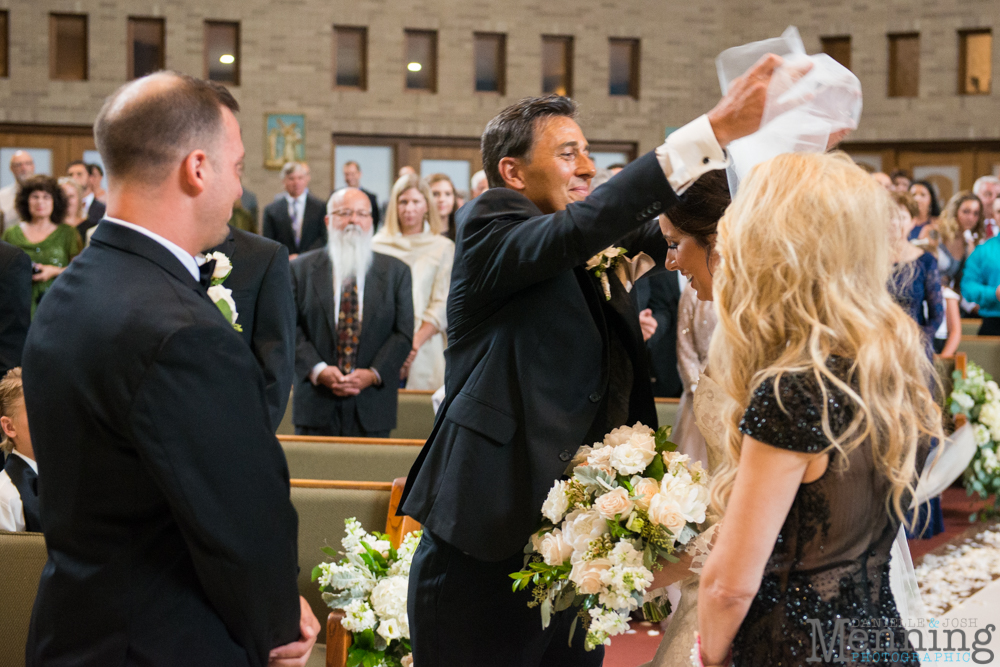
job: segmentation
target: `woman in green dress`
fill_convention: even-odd
[[[38,304],[55,279],[68,267],[70,261],[81,252],[81,240],[76,230],[63,222],[67,211],[67,201],[65,195],[55,179],[47,176],[36,176],[25,182],[17,196],[15,203],[19,215],[23,221],[5,231],[3,240],[20,248],[28,254],[33,264],[32,308],[31,313],[33,318]]]

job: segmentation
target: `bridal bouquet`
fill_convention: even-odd
[[[984,499],[994,496],[992,505],[987,505],[978,513],[980,518],[987,519],[1000,516],[1000,461],[997,456],[1000,445],[1000,386],[980,366],[970,361],[967,368],[967,377],[963,379],[957,370],[954,375],[954,388],[948,400],[948,406],[952,415],[963,414],[973,426],[977,450],[963,477],[963,484],[969,496],[975,493]]]
[[[576,605],[580,610],[570,629],[570,642],[581,618],[586,632],[585,646],[588,651],[627,631],[629,615],[641,605],[647,621],[661,621],[670,610],[665,594],[648,600],[647,590],[653,582],[653,571],[662,568],[661,558],[676,563],[674,552],[699,534],[698,524],[704,523],[709,500],[708,476],[699,462],[691,463],[687,455],[676,454],[676,445],[669,442],[669,426],[655,431],[639,423],[634,426],[615,429],[599,443],[581,447],[566,473],[572,477],[555,483],[542,507],[543,526],[531,537],[524,569],[512,574],[514,592],[532,587],[533,600],[528,605],[540,607],[543,627],[548,627],[552,614]]]
[[[407,611],[408,578],[413,555],[420,541],[421,531],[408,534],[398,549],[393,548],[387,535],[376,533],[368,534],[355,518],[345,519],[346,534],[342,541],[345,557],[335,563],[325,561],[312,570],[312,581],[318,580],[324,601],[332,608],[346,612],[341,624],[352,635],[352,644],[348,652],[347,667],[411,667],[412,662]],[[323,552],[335,559],[339,554],[330,547],[323,547]]]

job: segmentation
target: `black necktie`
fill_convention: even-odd
[[[22,503],[26,530],[30,532],[42,532],[37,486],[37,475],[31,467],[19,456],[12,454],[8,459],[4,467],[11,481],[19,493]]]
[[[206,262],[199,267],[200,278],[199,281],[202,287],[207,290],[211,285],[212,278],[216,264],[216,260],[213,259]]]

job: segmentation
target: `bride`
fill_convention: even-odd
[[[870,652],[892,639],[896,655],[881,657],[880,664],[913,664],[889,583],[889,552],[906,508],[930,438],[941,437],[941,414],[927,386],[933,370],[925,355],[920,331],[889,295],[891,203],[879,187],[844,155],[787,154],[760,165],[751,173],[713,236],[702,244],[681,221],[660,220],[671,251],[667,264],[688,276],[701,298],[716,297],[719,323],[711,348],[708,374],[700,381],[694,400],[696,421],[705,435],[714,469],[713,507],[727,515],[699,579],[692,577],[682,585],[682,599],[652,665],[805,665],[808,658],[857,664],[873,661]],[[851,635],[855,651],[837,642],[840,635]]]

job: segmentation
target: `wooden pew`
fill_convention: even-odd
[[[0,605],[0,665],[7,667],[23,667],[25,663],[25,650],[32,611],[42,571],[47,560],[47,553],[44,537],[41,533],[12,532],[0,531],[0,590],[3,596]]]
[[[435,417],[432,406],[432,391],[408,390],[399,390],[397,426],[390,434],[392,438],[425,440],[430,436],[433,426]],[[290,399],[283,418],[276,431],[277,435],[294,435],[294,425],[292,419],[293,403],[294,395]]]
[[[995,379],[1000,381],[1000,336],[967,336],[963,335],[958,350],[965,353],[970,361],[974,362],[980,366]]]
[[[332,480],[360,480],[390,482],[398,477],[406,477],[423,444],[424,440],[395,439],[348,438],[279,435],[278,439],[284,450],[291,477]]]
[[[299,512],[299,588],[318,618],[327,618],[317,643],[324,643],[326,666],[344,667],[351,638],[340,624],[344,612],[338,610],[330,610],[323,601],[316,582],[311,581],[312,567],[328,558],[319,549],[327,544],[339,552],[341,548],[340,541],[344,534],[343,520],[352,516],[358,519],[368,531],[379,530],[388,534],[394,545],[398,546],[406,534],[420,529],[420,525],[409,517],[396,517],[396,511],[405,483],[404,477],[390,482],[376,482],[300,479],[291,479],[293,503]]]
[[[961,320],[962,330],[962,336],[977,336],[982,323],[982,319],[964,318]]]
[[[403,390],[399,391],[398,401],[397,426],[390,434],[391,438],[412,439],[418,439],[426,441],[430,436],[434,426],[435,416],[432,405],[432,400],[433,391],[413,390]]]
[[[332,612],[323,601],[317,583],[310,580],[313,566],[328,559],[320,550],[324,545],[340,552],[345,518],[355,517],[368,531],[386,532],[395,544],[399,544],[403,536],[419,528],[419,524],[408,517],[396,517],[395,513],[405,482],[404,477],[390,482],[300,479],[291,479],[291,499],[299,515],[298,549],[300,569],[298,579],[299,591],[306,599],[319,619],[327,618],[327,624],[322,628],[318,642],[327,644],[327,662],[334,658],[339,650],[336,643],[330,645],[330,640],[335,639],[331,631],[340,628],[337,612]],[[330,618],[336,616],[336,624]],[[346,659],[346,645],[343,650]]]

